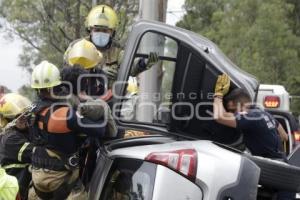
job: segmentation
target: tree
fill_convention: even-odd
[[[201,11],[198,4],[199,1],[187,0],[185,4],[187,12],[182,21],[176,24],[185,28],[192,28],[191,30],[200,33],[214,41],[225,53],[234,62],[243,69],[253,74],[259,79],[261,83],[278,84],[282,84],[286,86],[289,91],[293,91],[300,76],[299,59],[300,42],[299,31],[295,26],[299,26],[299,10],[300,6],[298,1],[290,0],[290,4],[283,0],[271,0],[267,1],[253,0],[248,0],[238,1],[232,0],[216,1],[201,1],[201,7],[207,11]]]
[[[36,94],[34,90],[29,86],[31,85],[23,85],[22,87],[18,89],[18,93],[21,95],[26,97],[32,101],[35,99],[36,99]]]
[[[292,5],[293,5],[292,12],[289,13],[289,18],[291,19],[290,24],[293,29],[293,32],[298,36],[300,36],[300,1],[296,0],[287,0],[288,3]]]
[[[209,0],[211,1],[203,0],[186,0],[184,5],[184,9],[185,9],[187,14],[183,16],[183,19],[177,23],[177,26],[184,28],[188,30],[191,30],[197,33],[201,33],[202,35],[206,35],[206,33],[210,30],[213,25],[212,22],[213,15],[218,11],[222,10],[226,1],[226,0],[221,1],[219,0]]]
[[[3,28],[11,35],[16,35],[26,42],[24,46],[22,55],[20,56],[19,65],[29,70],[29,67],[43,60],[47,60],[61,67],[63,60],[63,54],[69,43],[75,39],[85,36],[86,33],[84,25],[87,14],[91,8],[92,1],[76,0],[2,0],[0,3],[0,16],[4,17],[9,24]],[[127,26],[131,24],[134,16],[138,13],[138,0],[122,0],[106,1],[102,0],[97,2],[100,4],[105,3],[114,7],[120,16],[120,24],[117,35],[124,43],[127,31]]]
[[[0,97],[4,95],[3,94],[9,93],[12,91],[10,89],[5,86],[1,85],[0,86]]]

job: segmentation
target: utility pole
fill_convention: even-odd
[[[97,4],[97,0],[92,0],[92,7],[96,6]]]
[[[152,122],[154,116],[158,109],[152,107],[153,103],[152,99],[154,95],[159,93],[158,76],[161,71],[161,66],[155,65],[151,69],[146,71],[139,75],[140,80],[140,84],[139,91],[140,89],[139,97],[140,101],[137,113],[137,120],[145,122]],[[140,19],[152,20],[164,22],[166,21],[167,0],[140,0],[140,4],[139,15]],[[143,39],[142,48],[142,52],[149,52],[155,50],[151,46],[159,43],[159,37],[148,37],[145,42]],[[156,53],[163,55],[164,49],[155,49]]]

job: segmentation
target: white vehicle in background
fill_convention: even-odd
[[[257,97],[257,103],[267,109],[274,110],[286,111],[290,111],[290,96],[284,86],[280,85],[274,85],[260,84]]]

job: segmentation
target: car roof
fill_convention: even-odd
[[[272,91],[273,93],[278,95],[283,94],[288,94],[288,93],[284,86],[280,85],[274,85],[264,84],[260,84],[259,87],[259,91]]]

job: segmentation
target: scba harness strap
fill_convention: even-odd
[[[40,144],[37,145],[48,145],[48,123],[51,116],[51,113],[53,113],[60,108],[64,106],[62,105],[57,105],[51,106],[51,105],[49,106],[39,110],[37,114],[36,112],[36,118],[35,125],[37,134],[35,134],[37,138],[36,137],[36,141],[39,141]],[[46,111],[43,116],[42,114],[41,116],[41,112],[45,110]]]
[[[51,106],[53,102],[49,101],[39,101],[36,105],[32,112],[29,124],[30,124],[30,130],[29,128],[30,134],[30,139],[35,145],[36,146],[41,146],[47,144],[47,139],[41,132],[38,127],[38,124],[40,120],[39,113],[46,108]]]
[[[66,199],[79,180],[78,179],[74,181],[70,180],[72,173],[73,175],[74,170],[78,170],[79,166],[79,153],[75,153],[71,155],[66,155],[60,152],[56,151],[54,146],[49,144],[49,134],[56,134],[52,130],[48,123],[50,119],[52,113],[56,112],[59,108],[66,107],[63,103],[55,105],[50,101],[46,102],[40,102],[35,109],[32,114],[31,122],[31,136],[33,139],[35,146],[33,150],[32,159],[32,165],[33,169],[43,169],[57,171],[64,171],[68,173],[63,179],[63,183],[56,190],[49,192],[40,191],[37,187],[34,186],[35,191],[38,196],[42,199],[49,200],[57,200]],[[53,125],[57,127],[59,125],[55,124]]]
[[[46,149],[43,147],[35,147],[33,151],[34,152],[32,156],[32,164],[34,168],[39,168],[52,170],[57,171],[67,171],[77,169],[79,166],[79,154],[77,151],[75,154],[68,156],[58,153],[48,149]]]

